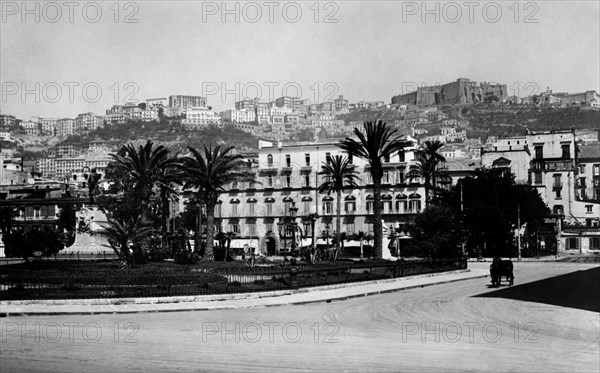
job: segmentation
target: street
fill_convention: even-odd
[[[304,305],[218,311],[78,316],[11,317],[0,319],[2,326],[1,368],[3,373],[22,371],[34,372],[51,371],[84,372],[111,371],[236,371],[254,372],[275,371],[393,371],[450,372],[457,371],[598,372],[600,365],[598,285],[600,277],[600,266],[587,264],[544,262],[515,263],[515,283],[514,287],[489,288],[489,278],[470,280],[342,301]],[[471,268],[487,268],[490,263],[469,263]]]

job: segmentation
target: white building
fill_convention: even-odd
[[[192,108],[184,111],[185,119],[181,119],[181,124],[188,130],[195,130],[206,127],[210,125],[220,125],[221,123],[220,118],[215,112],[210,110],[207,108]]]

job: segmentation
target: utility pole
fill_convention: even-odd
[[[463,192],[463,185],[461,181],[460,184],[460,193],[461,213],[461,240],[461,244],[462,254],[464,258],[466,255],[465,249],[464,228],[464,213]]]
[[[518,261],[521,261],[521,246],[520,227],[521,227],[520,220],[520,205],[518,202],[517,221],[517,231],[518,251]]]

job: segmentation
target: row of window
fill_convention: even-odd
[[[243,226],[244,230],[239,224],[234,223],[227,226],[227,232],[232,232],[242,236],[253,237],[258,237],[257,223],[248,223]],[[357,233],[356,226],[353,222],[346,224],[342,224],[342,231],[348,234]],[[312,237],[311,223],[305,223],[301,225],[303,238]],[[279,234],[280,227],[276,224],[270,223],[265,223],[265,233],[271,232]],[[372,234],[373,232],[373,224],[369,223],[365,225],[367,233]],[[286,231],[281,233],[285,233],[285,236],[290,237],[293,235],[292,230],[283,228]],[[223,227],[219,225],[215,225],[215,232],[223,232]],[[337,234],[333,226],[329,232],[332,235]],[[319,234],[319,232],[315,232],[315,236]]]
[[[565,249],[568,250],[579,250],[581,241],[580,238],[578,237],[568,237],[570,238],[566,238],[566,245]],[[600,250],[600,237],[588,237],[589,243],[589,249],[592,250]],[[581,238],[581,239],[585,239],[586,238]]]
[[[311,153],[304,153],[305,167],[312,167],[311,160]],[[267,167],[271,168],[274,167],[273,158],[273,154],[267,154]],[[291,154],[285,154],[285,167],[292,167],[291,158]],[[405,162],[405,153],[403,152],[398,153],[400,163],[401,162]],[[332,156],[330,152],[326,152],[325,157],[328,163],[332,160]],[[350,164],[353,164],[353,156],[349,154],[344,155],[348,157]],[[389,163],[391,158],[387,155],[384,159],[384,162]]]
[[[310,187],[313,177],[309,174],[302,175],[284,175],[282,176],[268,175],[263,178],[263,186],[267,188],[279,186],[278,187],[290,188],[294,185],[300,185],[303,187]],[[382,184],[394,184],[415,183],[420,182],[419,178],[407,178],[406,173],[402,171],[384,171],[382,179]],[[365,175],[366,179],[366,184],[374,184],[370,172]],[[232,185],[232,189],[240,189],[242,185],[235,181]],[[253,189],[256,185],[253,183],[249,183],[248,188]],[[324,176],[322,180],[329,181],[328,177]]]

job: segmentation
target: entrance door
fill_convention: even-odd
[[[276,254],[276,243],[274,238],[270,237],[266,239],[267,250],[267,254],[268,256],[272,256]]]

